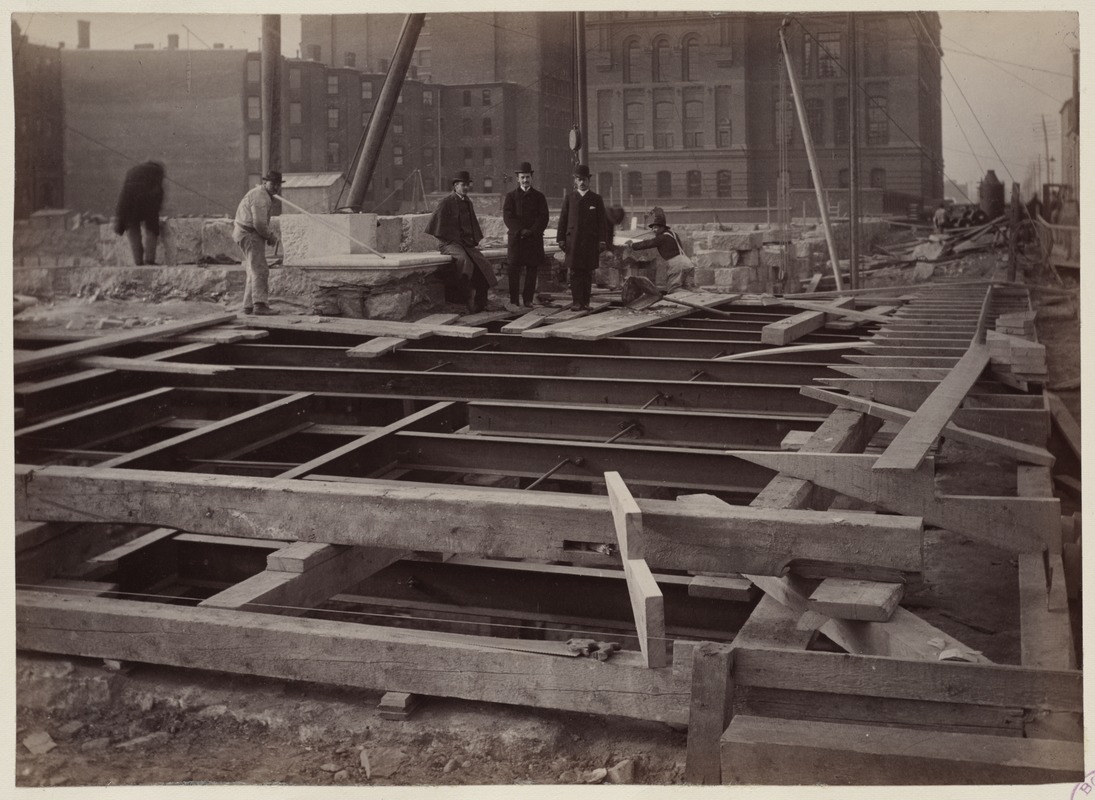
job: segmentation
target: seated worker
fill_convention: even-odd
[[[672,293],[680,288],[694,288],[694,265],[686,254],[678,237],[667,225],[664,210],[656,206],[652,211],[652,222],[647,226],[655,232],[654,238],[637,242],[628,241],[627,246],[632,250],[641,250],[657,248],[659,254],[668,264],[666,293]]]
[[[452,184],[453,191],[440,201],[424,231],[441,241],[439,252],[454,257],[455,267],[449,274],[447,289],[458,288],[460,295],[466,302],[468,314],[486,310],[489,288],[498,283],[490,263],[476,247],[483,237],[471,199],[467,196],[473,182],[467,171],[460,171],[453,177]]]

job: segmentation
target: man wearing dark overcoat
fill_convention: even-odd
[[[116,207],[114,229],[117,235],[127,235],[136,266],[154,265],[160,230],[160,214],[164,199],[163,183],[165,176],[165,166],[159,161],[148,161],[131,168],[126,174]],[[145,241],[142,241],[142,226],[145,234]]]
[[[521,162],[516,171],[517,188],[505,195],[503,206],[503,221],[507,228],[507,257],[510,301],[511,305],[531,308],[534,303],[538,271],[544,260],[543,233],[549,222],[549,213],[546,197],[532,186],[533,170],[530,162]],[[524,276],[524,287],[521,291],[522,272]]]
[[[568,194],[563,203],[558,224],[557,243],[565,253],[565,266],[569,273],[573,303],[571,310],[589,310],[593,272],[598,266],[600,253],[605,251],[612,243],[612,226],[607,217],[602,197],[589,189],[591,175],[587,165],[577,164],[574,171],[574,190]]]
[[[453,257],[455,268],[444,273],[449,291],[456,287],[466,302],[468,313],[474,313],[485,310],[488,300],[488,289],[498,283],[490,263],[476,247],[483,236],[472,202],[468,195],[472,182],[468,171],[460,171],[452,178],[453,191],[440,201],[424,231],[441,241],[440,252]]]

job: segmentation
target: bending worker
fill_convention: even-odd
[[[237,208],[233,228],[232,237],[243,249],[246,278],[243,300],[243,310],[244,314],[276,315],[277,311],[271,309],[268,304],[268,278],[269,268],[265,251],[266,244],[275,245],[278,239],[270,228],[270,219],[275,207],[275,196],[282,188],[282,173],[271,169],[261,180],[261,184],[248,191]]]
[[[652,211],[652,222],[647,226],[655,232],[654,238],[637,242],[628,241],[627,246],[632,250],[641,250],[657,248],[659,254],[668,263],[666,292],[671,293],[681,288],[694,288],[694,265],[687,255],[676,233],[667,225],[664,210],[656,206]]]
[[[164,197],[163,181],[165,176],[165,166],[157,161],[149,161],[132,167],[126,174],[116,207],[114,229],[117,235],[127,235],[135,265],[154,265],[160,230],[160,215]],[[146,239],[142,243],[142,226]]]

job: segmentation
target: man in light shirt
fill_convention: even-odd
[[[280,172],[272,170],[261,178],[261,183],[250,190],[241,201],[236,211],[232,236],[243,251],[246,270],[246,280],[243,299],[243,310],[244,314],[267,315],[276,315],[277,311],[268,306],[268,278],[269,268],[265,250],[266,244],[275,245],[278,240],[270,228],[270,219],[275,209],[275,196],[281,189],[283,176]]]

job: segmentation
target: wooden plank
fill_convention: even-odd
[[[656,583],[645,560],[642,513],[619,473],[607,472],[604,477],[636,627],[640,647],[647,667],[658,668],[666,666],[668,641],[665,634],[665,616],[663,595]]]
[[[267,570],[298,573],[306,571],[334,557],[342,552],[342,548],[335,546],[312,542],[294,542],[281,549],[271,553],[267,557]]]
[[[162,541],[170,539],[179,532],[173,528],[157,528],[130,541],[120,546],[90,558],[90,562],[102,564],[108,564],[116,567],[122,561]]]
[[[57,523],[45,523],[16,520],[14,531],[15,552],[17,553],[37,546],[66,533],[72,526],[71,524]]]
[[[816,629],[800,630],[796,624],[801,615],[790,606],[782,604],[773,594],[765,594],[735,636],[731,644],[733,648],[746,647],[761,647],[765,648],[805,650],[815,639]]]
[[[789,344],[807,334],[824,326],[831,316],[827,311],[815,310],[800,313],[765,325],[761,330],[761,342],[765,344],[781,346]],[[819,304],[826,306],[830,306],[834,309],[846,309],[854,307],[854,298],[843,298],[834,301],[830,304]]]
[[[351,357],[374,358],[393,352],[408,343],[406,339],[394,337],[377,337],[347,350],[346,355]]]
[[[589,310],[572,311],[567,309],[560,311],[548,318],[543,326],[522,331],[521,336],[532,338],[548,338],[556,335],[560,330],[565,332],[569,328],[560,326],[566,326],[573,321],[601,311],[611,304],[607,301],[599,301],[595,300],[591,302]]]
[[[707,642],[694,647],[692,666],[692,686],[686,752],[685,784],[717,785],[722,783],[720,752],[720,740],[731,717],[734,692],[732,669],[734,650],[728,646]]]
[[[1082,439],[1080,426],[1064,404],[1056,394],[1046,391],[1045,395],[1052,418],[1054,424],[1077,459],[1082,459],[1081,448]]]
[[[118,522],[175,526],[188,531],[255,538],[404,548],[414,550],[566,561],[575,550],[588,551],[593,544],[617,544],[607,497],[457,487],[293,480],[157,471],[50,466],[36,469],[15,465],[16,515],[26,520]],[[704,572],[778,575],[793,558],[914,571],[921,568],[921,525],[917,519],[848,512],[787,511],[740,507],[714,510],[688,507],[675,501],[642,500],[645,558],[652,567]]]
[[[868,379],[928,380],[933,381],[941,381],[949,374],[951,370],[944,368],[912,367],[901,367],[851,366],[835,364],[830,367],[833,371],[855,378]]]
[[[101,598],[68,598],[40,592],[17,591],[16,645],[25,649],[90,657],[135,661],[321,683],[576,711],[600,713],[686,725],[692,672],[687,668],[644,669],[638,653],[617,652],[608,663],[584,658],[563,658],[461,643],[461,636],[442,637],[422,632],[211,608],[189,608]]]
[[[738,685],[857,695],[991,706],[1068,711],[1083,711],[1083,674],[1077,670],[1031,669],[1019,666],[949,661],[910,660],[878,656],[768,649],[739,648],[735,651],[734,678]]]
[[[517,319],[501,327],[500,331],[503,333],[520,334],[524,331],[537,327],[545,323],[549,318],[560,310],[558,306],[540,306],[529,311]]]
[[[128,343],[158,339],[189,331],[222,323],[236,318],[236,314],[216,314],[139,329],[133,329],[103,336],[92,339],[64,344],[32,351],[22,351],[13,358],[14,373],[18,375],[34,369],[59,363],[72,359],[93,355]]]
[[[862,785],[980,784],[1074,783],[1084,777],[1083,744],[1046,740],[1034,740],[977,734],[909,730],[885,726],[763,718],[739,714],[732,720],[722,740],[722,768],[730,783]]]
[[[1049,466],[1055,462],[1055,457],[1046,449],[963,428],[953,423],[949,423],[943,428],[942,436],[1032,464]],[[841,395],[810,386],[804,386],[801,391],[806,396],[832,403],[839,407],[859,411],[890,422],[905,422],[913,417],[914,412],[877,402],[873,402],[849,395]]]
[[[461,316],[456,313],[434,313],[413,321],[417,324],[422,325],[445,325],[453,323]]]
[[[299,616],[337,594],[359,583],[378,571],[407,555],[407,551],[394,549],[357,547],[333,548],[336,552],[331,557],[313,564],[303,571],[294,572],[267,570],[228,588],[202,601],[198,606],[241,609],[294,616]]]
[[[687,586],[688,596],[693,597],[715,599],[736,602],[750,602],[757,593],[752,582],[743,576],[720,576],[698,575],[692,577]],[[655,578],[660,580],[659,575]]]
[[[50,579],[43,582],[40,586],[56,591],[84,597],[103,596],[117,591],[119,587],[117,583],[66,579]]]
[[[1054,669],[1075,669],[1077,664],[1067,606],[1059,610],[1050,610],[1048,579],[1042,553],[1030,553],[1019,555],[1020,625],[1022,656],[1021,662],[1024,667]]]
[[[188,343],[232,344],[242,341],[253,341],[265,338],[269,335],[267,331],[232,327],[217,327],[174,336],[173,341]]]
[[[904,594],[904,585],[898,584],[831,578],[826,578],[808,598],[808,608],[827,617],[851,620],[886,622],[890,620]]]
[[[148,372],[170,374],[201,375],[212,375],[234,371],[235,367],[228,365],[211,365],[151,360],[138,358],[124,358],[105,356],[89,356],[78,358],[75,363],[78,367],[90,369],[108,369],[129,372]]]
[[[438,325],[379,320],[351,320],[322,317],[295,318],[287,317],[257,317],[249,316],[244,319],[246,325],[253,328],[340,334],[374,337],[393,337],[407,339],[423,339],[431,335],[462,338],[475,338],[486,334],[486,329],[457,325]]]
[[[919,516],[926,522],[1017,553],[1041,550],[1045,543],[1046,532],[1052,527],[1059,529],[1060,503],[1057,499],[948,495],[936,495],[934,487],[934,462],[927,458],[919,470],[873,470],[876,457],[871,455],[795,453],[749,451],[729,451],[742,458],[814,483],[897,513]]]
[[[780,304],[811,311],[820,311],[829,314],[858,321],[888,323],[894,320],[893,316],[871,313],[864,311],[858,311],[851,307],[844,308],[824,303],[791,299],[786,296],[780,300]],[[854,301],[849,297],[848,306],[854,305]]]
[[[873,367],[944,368],[949,369],[958,363],[959,358],[954,357],[883,356],[850,354],[843,357],[848,361],[857,364]]]
[[[951,372],[939,385],[897,435],[890,445],[874,465],[874,470],[912,470],[919,466],[969,391],[980,377],[988,363],[988,349],[982,344],[974,344]]]

